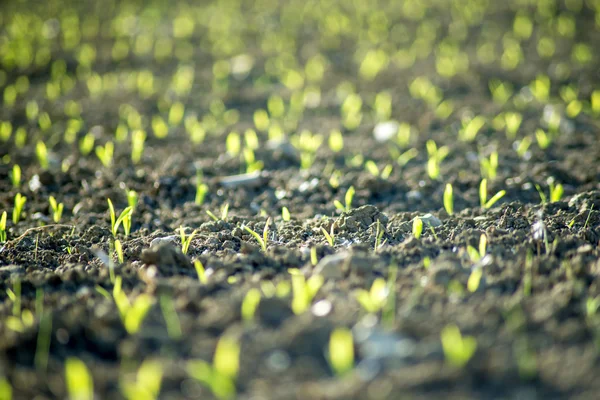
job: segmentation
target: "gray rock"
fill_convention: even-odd
[[[171,236],[162,237],[158,237],[152,240],[150,244],[150,247],[157,247],[161,245],[162,244],[175,244],[179,238],[177,235],[169,235]]]
[[[433,228],[438,227],[442,225],[442,221],[436,217],[429,213],[426,214],[419,217],[426,226],[433,227]]]
[[[345,275],[344,266],[345,268],[346,261],[349,257],[349,253],[345,252],[335,254],[326,256],[319,261],[315,267],[313,273],[323,276],[326,279],[342,279]]]

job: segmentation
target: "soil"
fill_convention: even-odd
[[[196,78],[190,94],[182,98],[187,114],[209,115],[211,101],[220,98],[227,109],[239,110],[239,122],[209,131],[201,144],[191,143],[182,123],[161,140],[149,132],[140,164],[132,164],[130,141],[116,144],[113,166],[104,167],[93,152],[84,157],[79,150],[79,140],[92,130],[97,146],[115,138],[121,104],[134,105],[149,128],[152,114],[166,117],[173,95],[166,89],[181,60],[132,54],[116,63],[109,53],[115,39],[101,35],[105,25],[127,5],[140,15],[146,15],[137,3],[93,2],[85,9],[78,1],[66,8],[82,19],[96,15],[102,32],[83,39],[98,49],[93,71],[101,74],[152,71],[158,89],[146,98],[125,85],[93,97],[81,80],[72,91],[51,103],[43,93],[52,76],[51,63],[23,68],[5,68],[0,90],[26,75],[32,87],[11,106],[0,107],[0,120],[28,128],[26,145],[17,147],[14,133],[0,148],[0,211],[8,210],[7,241],[0,245],[0,374],[12,384],[14,399],[66,398],[64,363],[71,356],[83,360],[92,374],[96,398],[121,399],[120,379],[145,359],[158,359],[165,369],[159,399],[212,399],[210,390],[187,375],[186,360],[211,360],[220,337],[233,334],[241,342],[240,367],[236,385],[238,399],[329,399],[470,398],[503,399],[570,398],[595,399],[600,388],[600,314],[589,310],[600,294],[600,119],[586,112],[569,119],[564,113],[559,134],[546,150],[533,143],[523,158],[516,154],[513,141],[487,124],[472,144],[455,140],[464,114],[493,116],[511,107],[494,104],[487,85],[494,77],[513,84],[515,93],[532,97],[527,85],[542,73],[551,77],[551,97],[546,104],[531,99],[522,109],[521,138],[544,126],[544,113],[550,106],[564,112],[558,89],[567,84],[578,85],[582,100],[600,87],[597,53],[589,64],[573,65],[569,53],[575,43],[600,44],[600,30],[587,1],[580,11],[567,10],[562,2],[555,11],[575,16],[576,36],[559,41],[551,61],[537,56],[534,38],[523,41],[524,60],[516,70],[506,71],[497,63],[485,64],[475,58],[482,26],[489,24],[510,32],[516,10],[507,5],[490,6],[481,25],[471,26],[460,48],[472,59],[468,72],[448,79],[437,76],[433,52],[404,70],[393,63],[371,81],[359,78],[355,54],[363,43],[348,32],[340,46],[331,46],[319,33],[318,16],[306,15],[303,28],[283,30],[279,17],[293,11],[294,1],[259,12],[248,5],[242,30],[244,50],[255,58],[253,70],[220,91],[212,86],[213,62],[224,57],[210,51],[206,20],[184,42],[192,44],[190,60]],[[262,26],[289,33],[302,66],[318,49],[328,59],[318,107],[307,108],[288,136],[303,130],[324,134],[341,129],[345,148],[336,154],[323,142],[310,169],[301,169],[300,153],[289,142],[275,143],[260,131],[256,159],[263,162],[262,171],[244,184],[232,184],[223,179],[246,171],[244,159],[227,153],[225,135],[252,127],[254,109],[266,108],[269,95],[291,96],[290,90],[264,72],[271,55],[261,49]],[[368,106],[383,89],[392,94],[392,118],[415,127],[410,144],[419,154],[401,167],[390,154],[408,149],[373,138],[376,122]],[[106,254],[111,256],[129,299],[145,293],[156,299],[137,334],[127,333],[113,299],[105,297],[97,287],[113,292]],[[292,267],[309,277],[317,271],[326,279],[309,310],[297,316],[292,310],[292,294],[266,296],[264,282],[289,282]],[[369,315],[355,298],[356,289],[368,289],[377,277],[389,278],[392,264],[398,266],[392,323],[383,326],[380,314]],[[340,326],[353,329],[356,367],[344,376],[335,376],[328,362],[327,349],[331,332]],[[442,329],[451,323],[477,341],[476,353],[462,369],[448,364],[439,338]],[[428,76],[455,105],[449,119],[440,118],[422,101],[411,97],[409,85],[417,76]],[[119,212],[128,206],[126,189],[139,193],[128,238],[120,230],[125,262],[115,262],[107,197]],[[338,83],[350,80],[365,101],[363,122],[355,130],[343,129],[339,112]],[[497,150],[498,175],[487,183],[490,194],[506,189],[506,195],[489,209],[479,207],[480,155]],[[34,313],[34,322],[19,332],[6,325],[15,305],[6,292],[20,283],[22,309]],[[83,125],[71,145],[61,139],[69,120],[62,111],[68,99],[81,103]],[[438,179],[431,179],[426,171],[428,139],[450,148]],[[181,338],[170,336],[158,299],[171,296],[181,327]],[[264,291],[253,322],[243,322],[240,305],[251,287]],[[156,32],[170,29],[172,19],[185,8],[154,4]],[[49,132],[42,132],[36,121],[28,121],[25,109],[29,100],[36,100],[53,122]],[[440,36],[451,30],[450,2],[434,3],[427,17],[440,23]],[[405,23],[409,38],[394,45],[407,48],[417,36],[418,25],[389,5],[391,25]],[[394,168],[389,178],[376,177],[351,161],[357,155]],[[51,61],[65,59],[67,73],[76,78],[77,54],[51,42]],[[25,3],[9,3],[0,25],[0,45],[9,39],[8,22],[27,10]],[[536,184],[546,193],[555,182],[564,185],[562,200],[541,204]],[[487,236],[487,256],[477,263],[470,258],[466,246],[477,247],[482,233]],[[427,215],[440,226],[425,228],[419,240],[412,235],[413,219]],[[40,331],[51,325],[48,361],[40,368]],[[35,150],[38,138],[44,138],[50,151],[48,169],[41,169]],[[10,221],[16,193],[28,197],[21,220],[16,224]],[[61,223],[53,223],[47,200],[52,195],[65,205]],[[203,205],[195,204],[197,170],[201,170],[208,189]],[[444,211],[443,194],[447,182],[454,186],[454,215]],[[335,207],[351,185],[356,191],[351,210],[342,212]],[[194,234],[187,256],[180,251],[179,226]],[[261,233],[270,224],[266,253],[244,226]],[[475,268],[483,269],[481,281],[474,293],[466,289]],[[10,179],[13,164],[21,165],[23,181],[16,189]],[[192,261],[202,261],[209,281],[200,284]],[[225,203],[230,207],[226,220],[214,221],[205,211],[219,214]],[[57,12],[42,4],[38,13],[46,21]],[[333,227],[335,244],[330,246],[321,230]],[[43,293],[43,314],[37,312],[36,294]],[[334,169],[340,171],[338,187],[329,183]],[[559,62],[571,67],[566,74],[556,72]],[[319,264],[311,264],[311,248],[315,248]],[[292,214],[288,222],[282,218],[283,206]]]

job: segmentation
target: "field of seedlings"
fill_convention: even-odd
[[[0,400],[311,399],[598,399],[600,387],[600,0],[177,0],[13,0],[0,4]]]

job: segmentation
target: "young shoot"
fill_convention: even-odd
[[[426,146],[428,154],[427,171],[429,177],[433,180],[437,180],[440,174],[440,165],[442,161],[446,158],[449,153],[449,148],[445,146],[438,148],[436,143],[432,140],[427,140]]]
[[[483,178],[480,184],[479,190],[480,206],[484,209],[489,209],[499,200],[506,194],[506,190],[501,190],[495,194],[492,198],[488,200],[487,195],[487,179]]]
[[[221,209],[221,214],[220,218],[215,215],[215,214],[208,210],[206,210],[206,213],[216,222],[220,220],[227,221],[228,214],[229,208],[229,203],[226,203]]]
[[[44,142],[39,140],[36,144],[36,155],[40,165],[41,169],[46,170],[49,168],[48,150]]]
[[[208,280],[204,266],[200,260],[196,259],[194,262],[194,267],[195,269],[200,283],[205,284],[209,281]]]
[[[12,216],[12,220],[15,225],[20,221],[24,206],[27,200],[27,198],[19,193],[18,192],[15,196],[14,201],[14,206]]]
[[[179,230],[181,242],[181,249],[183,254],[187,254],[192,240],[196,234],[198,230],[195,230],[189,235],[187,237],[184,229],[183,226],[180,226]]]
[[[354,366],[354,344],[352,332],[348,329],[344,328],[337,328],[331,333],[328,350],[328,360],[331,368],[334,373],[339,376],[343,375],[350,371]]]
[[[444,354],[447,362],[451,365],[455,367],[461,368],[465,366],[475,353],[477,347],[477,343],[475,338],[468,336],[463,336],[456,325],[451,324],[443,328],[441,332],[441,340]]]
[[[140,366],[136,374],[136,379],[134,380],[122,377],[120,383],[121,394],[128,400],[136,400],[140,399],[149,400],[154,400],[158,399],[160,391],[163,375],[163,367],[160,362],[151,360],[145,360]]]
[[[55,223],[59,223],[61,219],[64,207],[64,203],[58,203],[54,197],[50,196],[49,198],[50,210],[52,213],[53,220]]]
[[[96,155],[104,167],[108,168],[112,165],[113,159],[114,150],[114,146],[113,142],[108,141],[104,146],[97,146],[95,149]]]
[[[132,303],[127,296],[122,290],[122,278],[118,275],[115,280],[113,291],[113,298],[118,309],[120,316],[125,328],[129,334],[134,334],[138,332],[147,313],[153,305],[153,299],[150,295],[144,294],[139,295]]]
[[[241,307],[241,312],[242,318],[246,323],[254,321],[254,316],[260,302],[261,298],[261,294],[259,289],[251,288],[247,293],[243,300]]]
[[[330,230],[330,232],[327,232],[327,230],[325,228],[321,227],[321,231],[322,231],[328,244],[332,247],[336,246],[335,245],[334,226],[332,223]]]
[[[352,206],[353,199],[355,194],[355,190],[354,186],[350,186],[347,190],[345,194],[344,200],[344,204],[337,200],[334,200],[334,204],[336,208],[342,212],[347,212],[351,210]]]
[[[124,227],[125,235],[128,236],[130,232],[131,222],[131,216],[133,212],[133,208],[130,206],[126,207],[121,213],[117,219],[116,215],[115,210],[112,202],[109,197],[107,200],[108,204],[111,223],[111,232],[116,239],[118,231],[122,222]]]
[[[283,221],[288,222],[291,220],[291,215],[287,207],[283,206],[285,207],[282,207],[282,217]]]
[[[11,182],[14,189],[18,189],[20,187],[21,181],[21,169],[19,165],[15,164],[12,169],[11,176]]]
[[[420,217],[416,217],[413,219],[412,232],[413,236],[417,239],[421,237],[423,230],[423,222]]]
[[[0,243],[3,243],[7,241],[7,231],[6,227],[7,219],[7,212],[3,211],[0,217]]]
[[[304,313],[310,306],[313,299],[323,284],[325,279],[320,275],[313,275],[307,281],[301,272],[296,270],[291,272],[292,289],[293,293],[292,308],[293,312],[298,315]]]
[[[181,338],[182,334],[180,322],[173,300],[169,295],[161,294],[159,300],[160,308],[167,327],[167,332],[170,339],[177,340]]]
[[[123,264],[124,260],[124,254],[121,241],[117,239],[117,240],[114,241],[114,248],[117,255],[117,259],[120,264]]]
[[[268,218],[263,230],[263,234],[262,237],[255,231],[250,228],[246,226],[242,227],[255,238],[258,242],[261,247],[262,251],[265,252],[267,251],[268,241],[269,227],[271,222],[271,218]]]
[[[453,193],[453,188],[451,184],[447,182],[445,189],[443,197],[443,201],[444,207],[448,215],[452,215],[454,210]]]
[[[496,178],[497,174],[498,162],[498,153],[499,152],[495,151],[490,154],[489,158],[481,157],[480,162],[480,166],[481,174],[483,178],[492,180]]]
[[[83,361],[77,358],[71,357],[66,360],[65,365],[65,379],[68,396],[70,400],[94,400],[94,388],[92,376]]]
[[[195,204],[198,205],[202,205],[204,202],[206,195],[207,194],[209,189],[207,184],[203,183],[203,177],[202,173],[198,170],[196,177],[196,187]]]
[[[386,304],[389,293],[389,288],[386,282],[383,278],[376,278],[373,282],[369,291],[362,289],[357,289],[355,293],[356,299],[367,312],[373,314],[378,313]]]

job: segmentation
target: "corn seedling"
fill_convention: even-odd
[[[376,234],[375,239],[374,250],[376,251],[382,246],[385,244],[385,240],[382,244],[381,240],[385,231],[386,230],[381,227],[381,222],[377,219],[376,226]]]
[[[104,167],[108,168],[112,165],[113,159],[114,150],[114,146],[113,142],[108,142],[103,146],[97,146],[95,149],[96,155]]]
[[[151,360],[145,360],[140,366],[136,374],[136,380],[131,380],[122,378],[120,384],[121,393],[128,400],[136,400],[140,399],[147,400],[153,400],[158,399],[160,391],[163,375],[163,367],[160,362]]]
[[[207,184],[203,183],[203,177],[202,173],[198,170],[196,177],[196,187],[195,204],[199,205],[203,204],[207,193],[209,189]]]
[[[229,205],[227,202],[221,209],[221,213],[220,220],[215,214],[208,210],[206,210],[206,213],[215,221],[224,220],[222,221],[227,221],[228,213],[229,209]]]
[[[6,378],[2,377],[1,379],[0,377],[0,399],[7,400],[11,400],[13,395],[13,391],[12,387],[10,383]]]
[[[57,203],[56,199],[52,196],[50,196],[49,199],[50,209],[52,213],[53,220],[55,223],[59,223],[61,219],[64,207],[64,203]]]
[[[267,251],[268,241],[269,228],[271,221],[270,217],[266,223],[263,230],[263,234],[262,237],[255,231],[250,228],[246,226],[242,227],[255,238],[258,242],[261,247],[262,251],[265,252]]]
[[[472,119],[468,121],[463,122],[462,128],[459,131],[459,138],[461,141],[470,142],[474,141],[477,135],[486,122],[485,118],[481,116],[477,116]]]
[[[524,138],[517,142],[516,149],[517,155],[521,158],[525,158],[526,155],[532,143],[532,139],[528,136],[524,137]]]
[[[36,145],[36,155],[41,168],[41,169],[46,170],[49,168],[48,151],[46,146],[44,142],[40,141],[38,141]]]
[[[342,133],[338,130],[332,130],[329,136],[328,143],[328,144],[330,148],[334,153],[338,153],[339,152],[343,149],[344,145],[344,141]]]
[[[417,239],[421,237],[423,230],[423,222],[420,217],[416,217],[413,219],[412,232],[413,236]]]
[[[122,290],[122,278],[118,275],[115,280],[113,291],[113,298],[118,309],[121,318],[125,328],[129,334],[134,334],[138,332],[147,313],[153,305],[153,301],[152,297],[146,294],[141,294],[131,303],[126,294]]]
[[[184,229],[183,226],[180,226],[179,230],[181,242],[181,249],[183,254],[187,254],[190,245],[192,240],[196,234],[198,230],[195,230],[189,235],[187,237]]]
[[[287,222],[291,220],[291,215],[287,207],[283,206],[285,207],[282,207],[282,217],[283,221]]]
[[[82,156],[86,156],[90,154],[93,149],[95,141],[95,136],[91,133],[87,133],[79,142],[79,149]]]
[[[70,400],[94,400],[94,388],[92,376],[83,361],[77,358],[71,357],[66,360],[65,365],[65,379],[68,396]]]
[[[18,189],[20,187],[22,174],[21,173],[21,169],[19,165],[15,164],[12,169],[11,176],[11,182],[14,189]]]
[[[355,295],[357,300],[366,311],[373,314],[377,313],[385,306],[389,292],[389,286],[383,278],[375,278],[369,291],[362,289],[356,290]]]
[[[194,267],[196,271],[198,278],[198,279],[202,284],[206,284],[208,281],[205,269],[201,261],[197,259],[197,260],[194,261]]]
[[[243,300],[241,307],[241,312],[242,318],[245,322],[249,322],[253,321],[256,310],[258,308],[261,298],[260,290],[255,288],[251,288],[247,293]]]
[[[337,200],[334,200],[334,204],[336,208],[342,212],[347,212],[351,210],[352,206],[353,199],[355,194],[355,191],[354,186],[350,186],[347,190],[345,194],[344,200],[344,204]]]
[[[118,231],[122,222],[124,227],[125,235],[128,236],[131,225],[131,216],[133,212],[133,208],[130,206],[126,207],[121,213],[117,219],[115,211],[112,201],[110,199],[106,199],[108,204],[111,223],[111,230],[113,237],[117,237]]]
[[[506,135],[509,140],[514,140],[521,125],[523,119],[522,114],[513,112],[504,112],[504,117],[506,129]]]
[[[138,201],[138,193],[134,190],[128,190],[126,193],[128,205],[129,206],[133,209],[132,210],[136,208]]]
[[[210,389],[215,397],[219,399],[231,399],[235,397],[236,393],[236,388],[235,384],[239,370],[239,364],[240,346],[237,340],[232,337],[224,336],[219,339],[215,352],[212,365],[202,360],[198,360],[188,361],[186,369],[189,375]]]
[[[332,223],[330,230],[330,232],[327,232],[327,230],[325,228],[321,227],[321,231],[322,231],[328,244],[332,247],[336,246],[335,245],[334,226]]]
[[[482,259],[486,255],[487,247],[487,237],[485,234],[481,234],[479,242],[479,245],[477,249],[472,246],[468,245],[467,248],[467,252],[472,262],[475,263]]]
[[[452,215],[454,211],[453,193],[453,189],[452,185],[450,183],[446,184],[446,185],[443,197],[443,201],[444,207],[448,215]]]
[[[122,264],[124,261],[124,255],[121,241],[117,239],[118,240],[114,240],[114,248],[115,252],[117,255],[117,259],[120,264]]]
[[[27,200],[27,198],[19,193],[18,192],[15,196],[14,201],[14,206],[12,216],[12,220],[15,225],[19,223],[23,210],[24,206]]]
[[[7,212],[3,211],[0,217],[0,243],[3,243],[7,241],[7,231],[6,227],[7,219]]]
[[[162,314],[166,324],[169,338],[176,340],[180,339],[182,335],[181,327],[180,322],[173,300],[170,296],[164,294],[159,297],[159,302]]]
[[[131,159],[134,164],[138,164],[140,161],[144,151],[144,147],[146,138],[146,134],[142,129],[137,129],[132,132],[131,143]]]
[[[354,366],[354,345],[352,332],[348,329],[344,328],[337,328],[331,333],[329,342],[328,353],[328,360],[331,368],[334,373],[339,376],[343,375],[350,371]]]
[[[541,129],[537,129],[535,133],[535,137],[538,145],[540,149],[544,150],[548,148],[550,145],[552,141],[552,137],[543,130]]]
[[[427,164],[427,172],[429,177],[433,180],[437,180],[440,174],[440,165],[442,161],[446,158],[449,153],[449,148],[445,146],[438,148],[436,143],[432,140],[428,140],[426,144],[427,151],[429,156]]]
[[[450,364],[456,367],[461,368],[465,366],[475,353],[477,346],[476,338],[469,336],[463,336],[456,325],[451,324],[443,328],[441,334],[441,341],[446,360]]]
[[[324,282],[324,278],[320,275],[313,275],[307,280],[302,273],[296,270],[291,270],[290,269],[293,295],[292,304],[292,309],[295,314],[301,314],[309,308],[313,299]]]
[[[487,197],[487,179],[483,178],[480,184],[479,190],[480,206],[484,209],[489,209],[499,200],[506,194],[506,190],[501,190],[498,192],[488,200]]]
[[[498,162],[498,154],[496,150],[490,154],[489,158],[481,157],[480,162],[480,166],[481,174],[483,178],[491,180],[496,178],[497,174]]]

